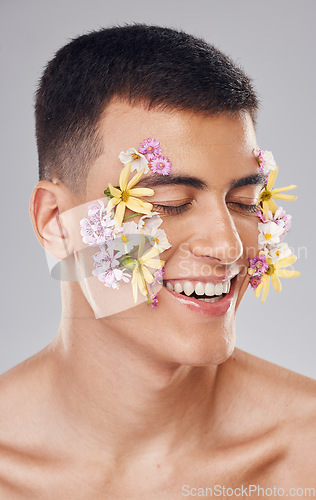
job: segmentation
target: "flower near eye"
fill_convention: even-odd
[[[119,186],[113,186],[110,182],[104,192],[108,200],[107,208],[101,200],[89,206],[88,216],[80,220],[80,233],[85,244],[99,247],[99,251],[93,257],[93,267],[92,274],[107,287],[114,289],[119,289],[121,284],[131,283],[133,296],[136,304],[139,290],[145,297],[148,305],[156,309],[158,301],[157,285],[162,286],[165,262],[158,257],[160,253],[171,247],[165,232],[160,227],[162,221],[157,212],[152,212],[153,204],[139,198],[154,195],[154,190],[149,188],[134,187],[149,170],[166,176],[170,173],[172,165],[167,157],[163,157],[159,141],[149,137],[141,143],[139,149],[131,148],[118,154],[120,161],[124,164],[119,179]],[[127,220],[144,214],[137,223]],[[134,214],[125,216],[125,209],[131,210]],[[129,179],[132,170],[138,171],[135,176]],[[150,248],[145,252],[145,243]]]
[[[261,204],[262,210],[264,215],[267,216],[269,209],[274,215],[278,209],[278,207],[272,199],[289,200],[294,200],[298,199],[296,195],[282,194],[286,191],[294,189],[298,186],[292,185],[281,188],[273,188],[275,182],[277,177],[278,171],[278,166],[270,172],[267,183],[263,189],[260,194],[259,201],[260,206]]]
[[[260,171],[268,175],[271,170],[275,170],[277,167],[274,157],[271,151],[264,150],[258,149],[260,148],[256,148],[252,151],[256,157],[259,167]]]
[[[161,252],[170,248],[171,246],[166,235],[165,231],[158,228],[162,223],[162,219],[154,212],[151,217],[146,216],[142,216],[138,224],[139,229],[140,233],[144,234],[151,239],[152,245],[156,248]]]
[[[151,160],[150,164],[150,168],[152,172],[157,174],[164,175],[169,175],[171,171],[172,167],[172,165],[168,158],[166,157],[159,156]]]
[[[146,157],[139,151],[138,151],[134,148],[129,148],[126,152],[122,151],[119,155],[119,158],[121,162],[125,165],[129,163],[131,163],[131,171],[135,171],[140,172],[143,168],[145,174],[149,172],[148,161]]]
[[[142,201],[137,197],[150,196],[154,195],[154,190],[147,188],[133,188],[140,180],[144,173],[144,169],[139,172],[129,181],[128,181],[131,170],[131,163],[127,163],[121,172],[119,182],[119,188],[113,186],[109,182],[108,186],[111,196],[112,196],[108,203],[107,210],[107,214],[116,206],[114,218],[118,226],[121,226],[124,218],[125,210],[127,208],[135,212],[150,215],[153,205],[150,203]]]
[[[161,152],[160,142],[152,138],[149,138],[145,140],[140,144],[139,152],[146,156],[147,160],[150,161],[156,157],[161,155],[162,151]]]

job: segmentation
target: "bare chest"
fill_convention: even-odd
[[[59,460],[57,456],[54,460],[43,457],[2,456],[0,475],[0,499],[20,500],[24,499],[41,500],[103,500],[107,499],[120,500],[161,500],[171,500],[196,497],[214,497],[221,498],[245,496],[259,497],[261,492],[274,485],[284,489],[291,487],[283,472],[287,470],[286,457],[282,450],[274,449],[268,453],[263,451],[255,453],[249,448],[239,449],[218,453],[214,456],[206,457],[204,455],[184,456],[175,462],[157,464],[154,469],[142,464],[111,471],[97,459],[91,460]],[[292,487],[296,485],[293,478]],[[271,492],[267,489],[267,496]]]

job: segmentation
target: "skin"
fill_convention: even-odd
[[[198,177],[207,184],[207,189],[200,190],[187,186],[155,186],[155,195],[146,201],[168,205],[192,204],[186,213],[175,215],[162,214],[164,229],[172,246],[160,256],[166,261],[164,278],[182,280],[237,275],[232,306],[224,316],[211,317],[189,310],[174,300],[166,289],[160,290],[158,307],[155,312],[144,303],[115,315],[96,319],[87,299],[83,282],[61,282],[63,311],[60,326],[54,341],[39,353],[10,370],[0,378],[0,498],[65,499],[169,499],[182,498],[181,485],[205,488],[216,484],[234,488],[251,484],[263,487],[315,487],[315,429],[316,393],[314,381],[235,349],[235,313],[248,285],[247,268],[248,258],[255,255],[257,247],[257,217],[241,209],[236,203],[253,204],[259,195],[260,184],[230,189],[232,181],[258,173],[258,167],[252,151],[257,144],[252,122],[249,115],[206,117],[187,112],[150,111],[121,102],[112,102],[102,117],[100,129],[104,142],[104,153],[90,169],[84,194],[76,196],[56,178],[55,183],[41,181],[35,186],[31,201],[31,215],[35,232],[41,244],[54,255],[61,257],[64,242],[52,221],[54,217],[82,204],[102,197],[108,182],[117,185],[122,166],[118,158],[119,152],[138,145],[146,137],[160,139],[163,151],[173,163],[173,173]],[[76,245],[71,237],[73,227],[67,227],[67,247],[76,251]]]

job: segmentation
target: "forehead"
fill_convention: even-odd
[[[240,176],[253,173],[258,167],[252,151],[257,145],[254,127],[252,120],[248,113],[239,113],[236,117],[225,114],[218,116],[205,116],[199,113],[171,110],[163,111],[154,109],[149,111],[141,106],[132,106],[125,102],[112,102],[106,109],[102,116],[99,126],[99,136],[102,143],[103,153],[90,169],[87,180],[87,195],[92,199],[99,181],[104,188],[110,182],[118,185],[119,175],[123,165],[118,158],[119,153],[133,147],[137,150],[142,141],[150,137],[160,141],[162,154],[170,159],[173,165],[172,172],[179,174],[192,174],[202,177],[212,175],[215,171],[220,172],[223,177],[228,176],[235,178],[234,171],[240,171]]]

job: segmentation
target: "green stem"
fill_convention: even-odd
[[[133,214],[129,216],[124,217],[123,220],[124,221],[128,219],[130,219],[137,216],[141,215],[141,213],[136,213],[134,214]]]

